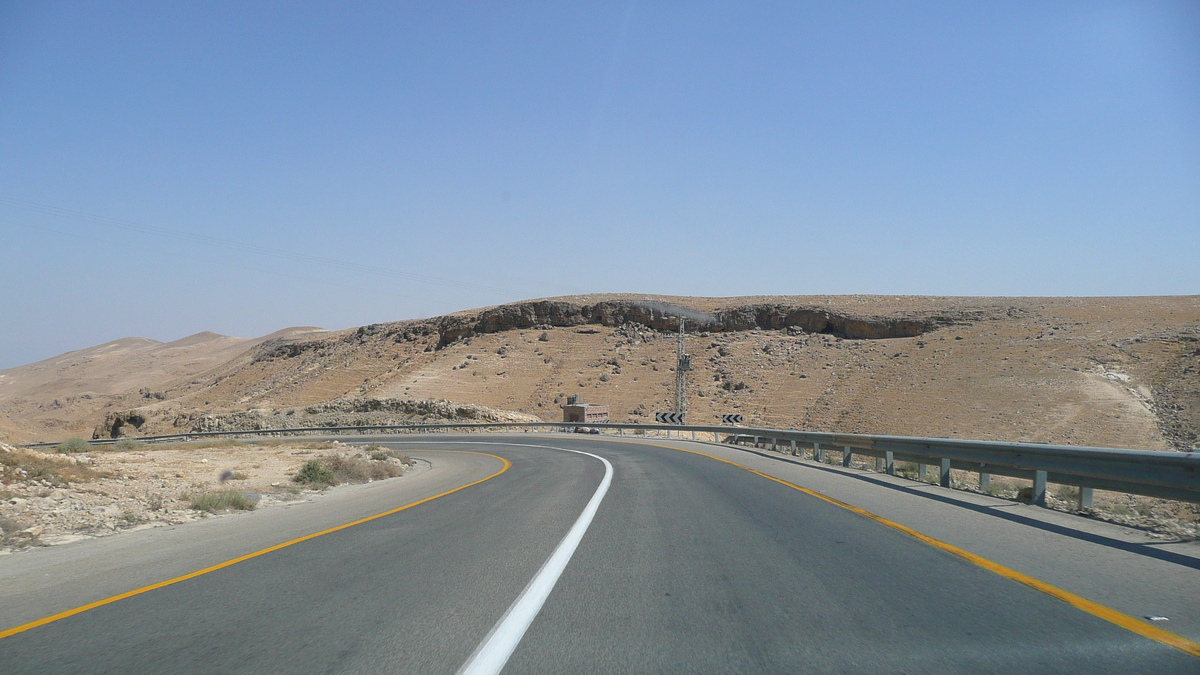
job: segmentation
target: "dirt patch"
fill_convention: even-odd
[[[312,497],[329,484],[310,485],[294,481],[296,473],[309,459],[358,469],[357,473],[343,474],[340,482],[363,482],[402,474],[411,463],[406,457],[348,444],[297,440],[246,442],[224,440],[209,442],[151,445],[124,451],[95,449],[87,454],[69,456],[18,449],[0,443],[0,553],[36,546],[57,544],[134,529],[190,522],[216,513],[265,507]]]

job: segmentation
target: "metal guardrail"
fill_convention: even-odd
[[[571,429],[583,427],[624,432],[669,431],[711,434],[737,444],[752,443],[759,448],[768,443],[776,450],[789,451],[793,455],[827,462],[829,449],[840,452],[843,466],[849,466],[855,453],[876,458],[876,469],[895,476],[895,461],[921,464],[922,475],[929,464],[937,469],[939,485],[950,488],[950,469],[979,472],[981,485],[985,490],[992,474],[1024,478],[1033,481],[1032,502],[1044,506],[1047,482],[1080,487],[1079,507],[1091,508],[1093,489],[1098,489],[1200,503],[1200,452],[1152,451],[1026,443],[815,432],[744,427],[610,423],[579,425],[556,423],[497,423],[376,425],[196,432],[134,438],[144,442],[181,441],[208,437],[397,432],[435,432],[462,429]],[[25,447],[54,447],[55,443],[37,443]],[[104,439],[92,444],[111,444],[120,439]]]

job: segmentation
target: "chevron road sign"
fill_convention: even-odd
[[[680,425],[684,424],[684,413],[668,413],[658,412],[655,416],[656,422],[666,424]]]
[[[743,423],[744,419],[743,415],[739,414],[725,414],[721,416],[722,424],[729,425],[733,424],[734,425]]]

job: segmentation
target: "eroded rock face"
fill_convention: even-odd
[[[141,428],[146,422],[146,417],[138,411],[123,411],[108,414],[103,422],[95,428],[92,435],[92,439],[112,439],[137,435]]]
[[[337,339],[282,340],[264,344],[252,358],[256,362],[313,355],[319,357],[336,342],[361,343],[381,335],[399,342],[419,340],[437,334],[437,349],[475,335],[545,327],[574,327],[591,324],[615,327],[633,323],[658,331],[674,331],[677,326],[675,309],[661,303],[623,300],[584,304],[555,300],[540,300],[498,306],[475,313],[458,314],[423,320],[368,325]],[[969,323],[986,318],[984,311],[967,311],[899,317],[846,314],[817,307],[782,304],[759,303],[733,307],[711,314],[688,311],[688,325],[699,331],[789,330],[828,334],[849,339],[880,339],[914,337],[942,326]]]
[[[951,316],[943,315],[899,318],[846,315],[823,309],[779,304],[752,304],[732,308],[713,314],[696,313],[687,321],[701,331],[737,331],[757,329],[775,330],[796,328],[805,332],[830,334],[849,339],[879,339],[913,337],[941,326],[977,320],[984,317],[975,315]],[[601,302],[593,305],[581,305],[563,301],[536,301],[506,305],[486,310],[476,315],[442,317],[438,322],[439,348],[472,335],[543,326],[569,327],[590,324],[613,326],[635,323],[660,331],[672,331],[678,324],[672,309],[658,304],[632,301]]]

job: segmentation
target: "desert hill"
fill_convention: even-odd
[[[444,400],[557,419],[566,394],[609,405],[616,420],[648,421],[673,400],[676,322],[670,306],[688,308],[686,350],[694,356],[689,380],[689,422],[714,423],[722,413],[741,412],[751,425],[874,433],[981,438],[1156,449],[1192,447],[1200,443],[1200,297],[1050,298],[980,298],[885,296],[775,296],[728,298],[592,295],[545,299],[333,332],[294,332],[208,350],[206,358],[169,360],[180,365],[169,377],[150,355],[158,348],[197,349],[216,340],[203,336],[157,346],[118,340],[131,354],[119,376],[110,368],[107,382],[80,352],[0,373],[0,381],[19,381],[14,372],[57,363],[53,387],[27,389],[15,399],[0,384],[0,421],[13,439],[56,438],[79,432],[152,434],[197,428],[218,416],[256,409],[266,419],[283,409],[359,399]],[[85,391],[106,392],[104,406],[77,406]]]
[[[166,343],[139,337],[125,338],[0,372],[0,433],[18,441],[44,433],[59,434],[87,430],[104,411],[122,407],[134,407],[148,400],[158,400],[162,388],[177,387],[183,381],[204,381],[203,373],[264,342],[322,332],[319,328],[294,326],[256,339],[239,338],[204,332]]]

